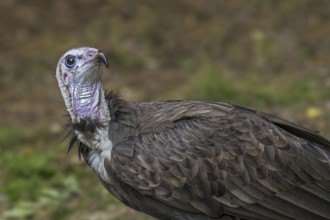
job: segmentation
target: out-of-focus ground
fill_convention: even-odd
[[[1,0],[0,5],[0,190],[0,219],[101,219],[148,219],[145,215],[134,212],[122,205],[108,194],[88,167],[80,161],[74,151],[66,156],[66,141],[60,142],[65,133],[62,127],[66,121],[64,104],[54,77],[57,60],[67,49],[80,46],[92,46],[102,49],[110,56],[110,68],[105,75],[105,88],[115,90],[124,98],[129,100],[200,99],[222,101],[251,107],[276,114],[319,131],[330,138],[330,1],[321,0],[251,1],[184,0],[170,1],[126,1],[117,0],[73,1],[57,0],[43,1]]]

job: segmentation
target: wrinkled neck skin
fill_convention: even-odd
[[[100,102],[101,83],[99,81],[98,83],[92,84],[90,84],[92,83],[75,86],[71,89],[72,98],[73,110],[77,116],[81,118],[86,117],[92,117],[99,118],[100,116],[99,102]]]
[[[76,129],[75,132],[79,140],[91,149],[89,156],[88,163],[94,171],[100,175],[105,181],[109,181],[109,178],[104,167],[104,162],[106,159],[111,160],[112,143],[108,134],[109,131],[110,115],[107,102],[105,98],[105,94],[102,87],[101,80],[99,79],[95,81],[90,79],[83,79],[82,81],[77,80],[70,89],[72,100],[72,107],[75,118],[73,118],[73,123],[81,124],[87,128],[83,130]],[[99,123],[95,123],[95,125],[99,124],[99,126],[95,126],[95,129],[89,130],[87,126],[87,120],[91,121],[95,120]]]
[[[72,110],[74,114],[73,120],[75,119],[79,121],[79,119],[89,117],[107,121],[110,120],[109,116],[109,112],[106,105],[102,104],[102,99],[104,102],[104,94],[102,98],[103,91],[101,81],[101,77],[102,71],[98,68],[93,68],[87,70],[85,74],[78,74],[73,80],[69,88],[71,97],[72,97],[71,103],[72,107]]]

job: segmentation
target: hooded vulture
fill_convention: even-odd
[[[132,208],[160,219],[174,219],[181,220],[196,219],[200,220],[223,219],[276,220],[311,219],[315,220],[330,219],[330,141],[318,133],[275,116],[247,108],[219,102],[190,101],[134,102],[124,101],[112,93],[105,93],[102,87],[102,65],[108,66],[108,61],[105,55],[96,48],[81,47],[69,50],[59,60],[56,72],[56,77],[69,115],[72,134],[69,151],[76,142],[79,154],[94,171],[105,188],[120,201]]]

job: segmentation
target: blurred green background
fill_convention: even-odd
[[[105,73],[104,88],[116,90],[123,98],[131,100],[196,99],[223,101],[251,107],[273,113],[321,132],[326,138],[330,136],[330,1],[322,0],[245,1],[191,0],[161,1],[151,0],[138,1],[118,0],[70,1],[62,0],[36,1],[20,0],[0,0],[0,7],[0,199],[0,219],[84,219],[88,220],[123,219],[152,219],[125,207],[107,193],[91,170],[77,157],[76,153],[66,154],[67,141],[61,142],[65,133],[63,127],[66,121],[64,104],[55,80],[55,69],[58,59],[67,49],[80,46],[98,47],[109,55],[111,68]]]

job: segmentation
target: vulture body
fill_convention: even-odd
[[[77,142],[79,153],[96,173],[104,186],[113,195],[129,207],[146,213],[160,219],[176,219],[180,220],[195,219],[205,220],[216,219],[246,219],[257,220],[330,219],[330,141],[315,132],[277,117],[250,109],[219,102],[183,101],[148,102],[125,102],[112,93],[105,94],[101,86],[101,63],[108,64],[104,55],[94,48],[77,48],[68,51],[61,58],[57,67],[56,76],[71,119],[70,126],[73,132],[69,150]],[[76,57],[75,66],[68,65],[68,58]]]

